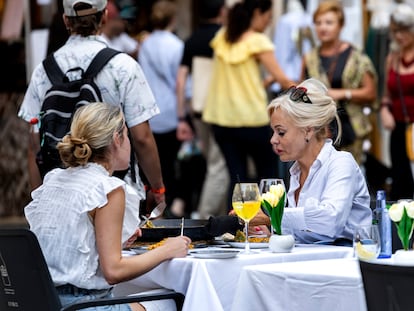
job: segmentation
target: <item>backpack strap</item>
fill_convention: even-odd
[[[53,54],[54,53],[52,53],[44,59],[42,63],[44,67],[46,73],[48,77],[52,84],[53,85],[60,84],[64,81],[65,75],[62,71],[57,63]]]
[[[98,52],[98,53],[94,58],[90,64],[85,72],[84,77],[87,78],[91,78],[97,75],[99,71],[103,68],[110,59],[121,52],[117,50],[107,47]]]
[[[117,54],[121,53],[121,52],[111,48],[106,47],[100,51],[96,55],[88,67],[83,77],[94,77],[105,65],[109,60]],[[55,59],[54,55],[51,54],[45,58],[42,62],[47,75],[49,79],[53,85],[60,84],[65,81],[66,75],[62,71]]]

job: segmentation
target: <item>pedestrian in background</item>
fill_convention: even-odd
[[[211,43],[214,51],[213,70],[206,105],[203,112],[203,120],[211,124],[215,138],[225,158],[231,182],[228,191],[228,209],[231,208],[230,194],[235,183],[239,180],[244,181],[248,180],[248,160],[252,159],[254,164],[255,180],[277,176],[277,160],[268,143],[270,137],[269,120],[266,110],[268,100],[264,81],[261,71],[261,64],[273,78],[266,80],[268,84],[274,81],[280,82],[283,88],[287,88],[295,83],[285,76],[274,56],[274,47],[270,39],[263,32],[269,24],[272,16],[272,0],[246,0],[237,3],[229,10],[227,25],[218,32]]]

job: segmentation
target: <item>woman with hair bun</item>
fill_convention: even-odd
[[[335,101],[327,94],[328,90],[323,83],[315,79],[309,79],[292,88],[272,101],[268,107],[273,135],[270,141],[274,151],[283,162],[294,161],[290,171],[290,184],[287,195],[288,205],[285,209],[282,224],[282,231],[292,232],[299,243],[310,243],[321,242],[345,245],[352,245],[353,230],[356,225],[370,225],[372,220],[370,205],[370,197],[364,176],[351,153],[335,149],[329,135],[328,127],[331,122],[338,117]],[[337,139],[340,139],[341,131],[339,126],[339,134]]]
[[[120,107],[103,103],[92,103],[78,109],[74,115],[70,131],[57,146],[66,169],[57,168],[46,174],[43,184],[32,193],[33,200],[25,208],[25,215],[31,229],[38,239],[63,306],[84,300],[112,297],[111,289],[114,284],[134,278],[145,273],[164,261],[176,257],[186,257],[190,241],[189,237],[177,237],[168,239],[162,246],[139,256],[122,257],[121,251],[135,240],[141,233],[139,229],[134,232],[125,232],[124,221],[126,195],[127,189],[124,181],[111,175],[115,171],[127,168],[129,163],[131,148],[124,117]],[[175,306],[172,300],[156,301],[99,307],[95,310],[174,310]]]

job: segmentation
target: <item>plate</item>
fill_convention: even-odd
[[[141,246],[137,247],[133,247],[129,249],[136,254],[142,254],[148,251],[148,246]]]
[[[239,253],[240,252],[239,250],[225,249],[201,249],[199,250],[190,250],[189,254],[194,257],[197,258],[208,258],[221,259],[232,258],[236,257]]]
[[[251,249],[260,249],[267,248],[269,247],[269,243],[267,242],[258,243],[254,243],[250,242],[249,244]],[[231,242],[229,241],[225,243],[229,244],[231,247],[236,248],[245,248],[245,242]]]

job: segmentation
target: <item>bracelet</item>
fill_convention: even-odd
[[[166,191],[165,187],[160,187],[162,188],[155,188],[157,189],[151,188],[150,187],[150,191],[153,193],[158,194],[164,194]]]
[[[383,99],[382,100],[380,106],[381,107],[387,107],[391,106],[392,102],[391,101],[389,98],[385,98]]]
[[[347,100],[351,100],[352,98],[352,94],[351,90],[347,89],[346,88],[344,95]]]

